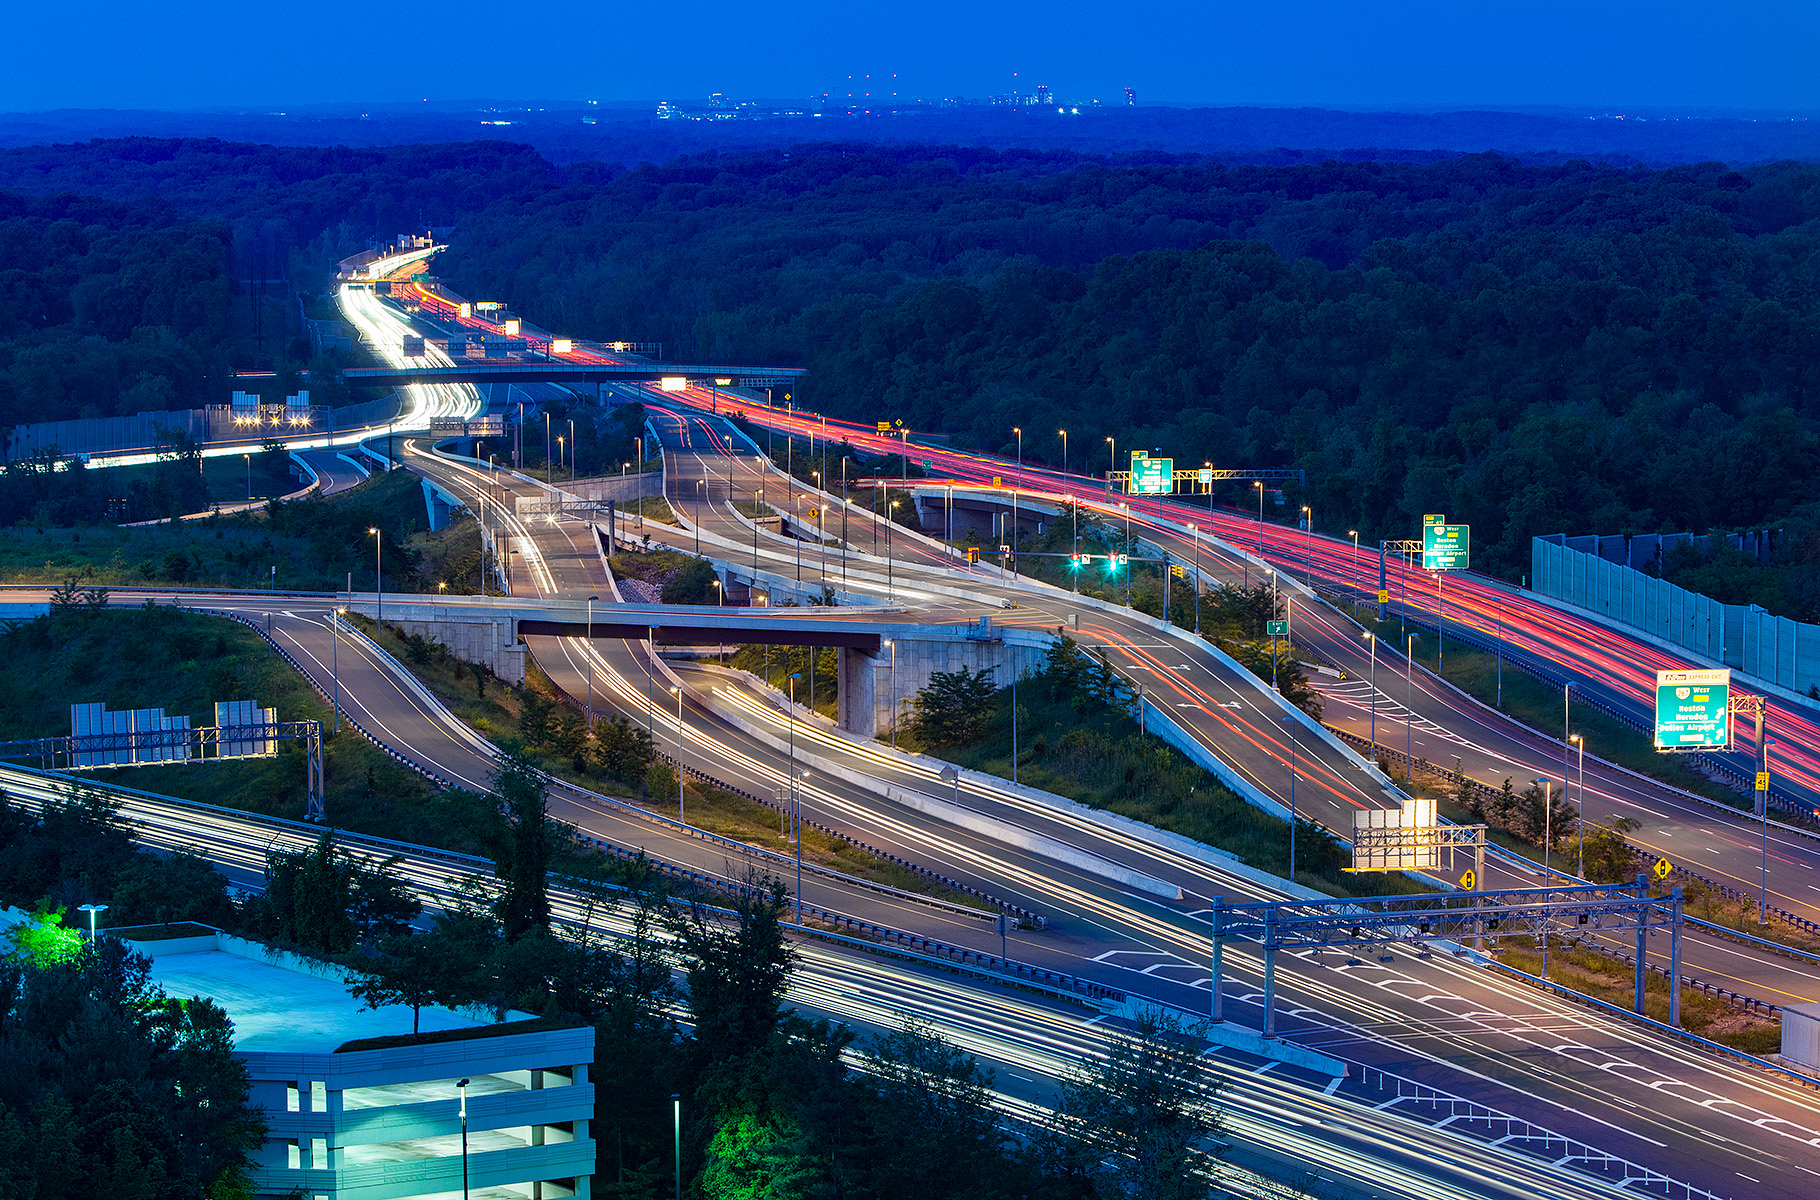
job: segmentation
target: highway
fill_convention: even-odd
[[[1254,1060],[1217,1052],[1204,1058],[1204,1086],[1218,1089],[1234,1168],[1222,1168],[1222,1182],[1240,1196],[1281,1196],[1245,1167],[1296,1180],[1312,1174],[1347,1187],[1349,1196],[1450,1200],[1489,1196],[1589,1200],[1615,1193],[1589,1176],[1616,1182],[1631,1174],[1643,1186],[1630,1194],[1650,1195],[1647,1176],[1599,1159],[1596,1151],[1490,1110],[1468,1107],[1400,1081],[1358,1081],[1338,1087],[1290,1068],[1263,1073]],[[1053,1099],[1055,1083],[1084,1059],[1102,1055],[1113,1032],[1093,1009],[1071,999],[930,970],[909,957],[895,960],[853,952],[830,940],[800,941],[788,997],[804,1011],[847,1022],[862,1034],[894,1028],[913,1012],[932,1030],[995,1068],[995,1099],[1006,1112],[1028,1119]],[[146,844],[200,850],[239,880],[255,885],[268,849],[303,849],[315,835],[310,827],[169,800],[130,789],[113,789]],[[449,903],[462,877],[487,870],[487,863],[446,852],[351,836],[349,848],[400,858],[397,871],[432,909]],[[558,887],[552,893],[553,916],[564,926],[630,934],[625,916]],[[34,805],[57,795],[59,777],[0,766],[0,781],[10,794]],[[1486,1143],[1491,1138],[1513,1136],[1532,1147],[1532,1155]],[[1389,1082],[1391,1103],[1377,1089]]]
[[[1519,1066],[1538,1046],[1518,1038],[1520,1045],[1500,1043],[1514,1010],[1526,1014],[1518,1023],[1525,1033],[1541,1033],[1538,1024],[1550,1032],[1542,1040],[1551,1043],[1563,1027],[1553,1024],[1560,1019],[1573,1029],[1575,1044],[1601,1045],[1612,1058],[1598,1058],[1585,1078],[1586,1095],[1574,1098],[1575,1112],[1584,1114],[1582,1105],[1600,1106],[1608,1102],[1612,1064],[1642,1053],[1627,1034],[1563,1008],[1542,1019],[1531,1006],[1549,1010],[1552,1003],[1520,988],[1511,989],[1474,968],[1437,961],[1399,962],[1399,966],[1344,968],[1352,978],[1335,987],[1336,967],[1297,969],[1297,986],[1309,979],[1308,1001],[1296,1001],[1307,1033],[1324,1026],[1319,1044],[1366,1056],[1385,1050],[1398,1062],[1423,1061],[1430,1065],[1458,1055],[1479,1064],[1482,1052],[1521,1078],[1536,1065]],[[1124,895],[1118,910],[1080,913],[1065,889],[1037,880],[1033,897],[1051,916],[1052,933],[1024,940],[1026,945],[1042,939],[1079,954],[1082,975],[1111,966],[1115,970],[1095,977],[1123,981],[1120,986],[1137,989],[1183,1007],[1200,1007],[1188,989],[1204,989],[1206,973],[1199,963],[1205,952],[1205,936],[1183,936],[1179,926],[1159,931],[1146,920],[1167,907],[1139,896]],[[838,807],[812,790],[806,802],[830,822],[880,845],[885,831],[873,824],[855,825],[860,816],[844,805]],[[1146,866],[1150,873],[1165,879],[1180,879],[1187,890],[1212,890],[1207,877],[1213,873],[1205,863],[1192,863],[1190,877],[1183,878],[1181,864],[1171,864],[1161,849],[1152,849]],[[686,722],[696,727],[690,743],[702,746],[704,755],[714,755],[714,745],[731,736],[723,727],[709,729],[709,719],[691,707]],[[1130,940],[1099,943],[1108,949],[1086,954],[1096,944],[1075,948],[1065,943],[1086,918],[1099,927],[1101,939],[1111,932]],[[1648,1086],[1610,1112],[1614,1127],[1657,1105]],[[794,571],[795,548],[763,544],[770,539],[761,538],[761,563],[776,571]],[[1547,1070],[1524,1081],[1545,1095],[1561,1086],[1572,1070],[1552,1062]],[[942,850],[922,840],[904,846],[948,874],[977,864],[928,857]],[[853,585],[862,574],[883,585],[876,560],[862,563],[849,556],[848,581]],[[428,471],[445,471],[445,483],[453,484],[459,468],[435,464],[409,449],[405,460]],[[1509,1086],[1475,1067],[1473,1083],[1490,1087],[1494,1096],[1506,1092]],[[1473,1019],[1466,1034],[1454,1021],[1466,1013],[1498,1013],[1496,1020]],[[1242,894],[1256,885],[1248,880],[1220,881],[1227,894]],[[1662,1065],[1656,1083],[1683,1076],[1683,1065]],[[581,680],[552,672],[558,683],[578,695]],[[1053,627],[1057,613],[1032,613],[1032,624]],[[546,531],[536,534],[539,541],[560,544],[561,533]],[[883,774],[876,760],[885,754],[874,750],[867,765],[873,774]],[[1790,1091],[1787,1096],[1797,1113],[1805,1107],[1805,1099]],[[1027,876],[1006,881],[1013,888],[1033,886]],[[523,495],[535,495],[541,488],[522,480]],[[1143,848],[1105,849],[1108,858]],[[1656,1141],[1672,1146],[1679,1135],[1669,1133]],[[680,544],[692,539],[680,530],[670,536]],[[896,598],[905,603],[915,600],[908,588]],[[1702,1069],[1730,1070],[1704,1059]],[[859,802],[878,808],[876,798],[861,796]],[[1380,980],[1372,977],[1380,968],[1394,973]],[[1379,1038],[1396,1039],[1396,1046],[1378,1046]],[[1413,1002],[1403,989],[1420,994]],[[1071,834],[1079,845],[1085,832]],[[1335,1026],[1351,1028],[1336,1034]]]
[[[1782,1194],[1766,1181],[1813,1172],[1814,1114],[1806,1093],[1643,1031],[1598,1018],[1444,956],[1422,961],[1406,951],[1388,961],[1343,966],[1304,964],[1284,972],[1288,1040],[1421,1076],[1450,1091],[1573,1133],[1724,1195]],[[1192,1010],[1205,1004],[1205,941],[1193,899],[1177,905],[1042,861],[893,810],[870,789],[844,787],[831,777],[805,787],[805,804],[833,825],[1045,912],[1049,931],[1020,934],[1013,956],[1062,962],[1130,991]],[[589,667],[608,697],[597,704],[650,719],[720,777],[755,791],[788,777],[773,739],[736,731],[688,691],[681,728],[646,699],[657,692],[643,653],[621,644],[609,647],[533,647],[559,684],[579,697]],[[848,555],[848,577],[891,593],[920,620],[970,619],[981,605],[955,592],[1021,596],[1019,610],[994,615],[1051,629],[1067,615],[1067,602],[964,570],[920,543],[902,559]],[[486,757],[402,684],[366,681],[356,689],[378,735],[429,766],[446,759],[466,781],[484,773]],[[1094,829],[1066,828],[1071,843],[1199,894],[1256,895],[1269,889],[1163,844],[1116,839]],[[548,595],[600,594],[605,576],[587,573],[598,557],[575,526],[515,531],[534,550],[522,569],[533,590]],[[1156,657],[1182,647],[1129,614],[1082,613],[1082,636],[1124,641],[1127,665],[1163,665],[1168,687],[1193,687],[1201,709],[1229,702],[1208,689],[1220,685]],[[674,431],[672,486],[688,477],[687,455],[695,457],[705,485],[718,469],[760,478],[749,455],[722,455],[707,436],[696,446],[685,422]],[[1237,719],[1210,723],[1209,740],[1246,746],[1261,766],[1272,758],[1262,704]],[[1229,953],[1236,975],[1226,995],[1239,1020],[1255,1024],[1257,961]],[[303,647],[324,648],[331,637],[319,614],[312,628],[302,600],[273,629]],[[1372,799],[1359,780],[1330,770],[1325,785],[1335,818]],[[610,831],[626,814],[585,795],[567,798],[585,828]],[[412,446],[405,460],[474,495],[487,481],[459,478],[463,464],[433,460]],[[829,732],[821,756],[847,755],[876,778],[885,774],[882,749],[859,750]],[[768,570],[793,572],[796,549],[765,535],[759,557]],[[992,802],[1030,826],[1040,817],[1009,799],[968,795],[969,804]],[[948,919],[905,901],[900,926]],[[725,529],[751,533],[729,509]],[[981,463],[978,474],[1007,473],[1003,464]],[[537,494],[530,481],[513,480],[517,494]],[[1260,766],[1258,786],[1281,788]],[[914,763],[890,766],[915,781]],[[1288,777],[1279,739],[1276,772]],[[677,853],[693,848],[685,834],[676,838]],[[691,391],[683,403],[712,403]],[[672,500],[687,513],[687,491]],[[842,895],[841,912],[859,901]],[[1227,735],[1243,725],[1251,737]]]

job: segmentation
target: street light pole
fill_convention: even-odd
[[[369,534],[375,537],[376,585],[376,623],[379,632],[383,633],[383,597],[381,553],[382,541],[379,528],[369,528]]]
[[[96,917],[99,912],[107,910],[110,906],[104,903],[100,904],[88,903],[78,906],[79,910],[88,913],[90,924],[90,942],[91,948],[95,943],[97,935],[96,930]]]
[[[1756,788],[1761,824],[1760,879],[1759,925],[1766,924],[1767,904],[1767,850],[1769,749],[1774,740],[1762,737],[1762,711],[1760,707],[1757,714],[1758,728],[1759,756],[1758,780],[1753,781],[1762,785]]]
[[[1068,431],[1063,429],[1058,431],[1062,439],[1063,453],[1063,474],[1066,475],[1068,471]]]
[[[1291,755],[1290,760],[1291,773],[1289,798],[1291,819],[1289,825],[1289,882],[1293,885],[1295,876],[1297,810],[1296,803],[1297,761],[1297,748],[1294,715],[1289,715],[1282,718],[1289,730]]]
[[[1412,739],[1413,717],[1413,644],[1417,635],[1412,634],[1407,637],[1406,654],[1406,786],[1412,786],[1413,776],[1413,744]]]
[[[1579,767],[1578,771],[1580,815],[1577,842],[1577,861],[1576,874],[1580,879],[1585,879],[1584,864],[1584,839],[1585,825],[1584,802],[1584,755],[1585,751],[1584,736],[1580,734],[1575,734],[1569,739],[1578,746]],[[1567,782],[1564,778],[1564,793]]]
[[[1367,630],[1362,633],[1368,643],[1370,655],[1371,712],[1370,721],[1370,760],[1375,763],[1376,759],[1375,754],[1376,745],[1375,732],[1376,727],[1377,691],[1375,680],[1376,651],[1375,653],[1376,638],[1372,631]]]
[[[1013,573],[1017,574],[1017,548],[1019,494],[1023,481],[1021,456],[1022,434],[1021,427],[1014,427],[1013,431],[1016,436],[1017,446],[1017,473],[1013,489],[1012,517],[1009,541],[1011,548],[1011,561]]]
[[[1552,834],[1552,782],[1545,777],[1539,777],[1533,782],[1544,787],[1545,793],[1544,866],[1544,886],[1552,886],[1551,852]],[[1549,929],[1545,919],[1542,937],[1542,977],[1546,980],[1548,976]],[[1670,979],[1671,988],[1678,986],[1678,981]]]
[[[683,723],[683,699],[681,687],[673,685],[670,689],[677,697],[677,736],[676,759],[678,786],[679,823],[686,823],[684,810],[683,761],[684,728]]]
[[[671,1098],[673,1103],[674,1111],[674,1142],[673,1149],[675,1180],[675,1200],[682,1200],[682,1179],[680,1141],[680,1094],[673,1094]]]
[[[469,1187],[468,1136],[467,1089],[472,1080],[464,1077],[457,1082],[460,1101],[460,1116],[462,1163],[462,1188],[463,1200],[468,1200]]]
[[[1362,597],[1362,589],[1359,585],[1359,578],[1361,567],[1359,561],[1359,532],[1355,529],[1347,531],[1354,541],[1354,556],[1351,564],[1350,579],[1354,596],[1355,616],[1357,606]]]
[[[790,684],[790,705],[787,713],[789,726],[790,809],[795,829],[797,882],[796,893],[797,926],[801,929],[803,922],[802,877],[802,832],[800,812],[800,800],[797,788],[796,769],[794,763],[794,691],[795,681],[801,678],[801,674],[791,674],[789,678]]]
[[[592,644],[592,604],[598,601],[598,595],[592,595],[587,598],[587,638],[585,654],[588,665],[588,690],[587,721],[589,730],[594,728],[595,718],[593,705],[594,683],[594,656]]]

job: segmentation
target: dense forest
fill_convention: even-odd
[[[231,353],[228,311],[232,295],[228,229],[218,221],[176,218],[164,205],[127,206],[68,194],[38,199],[0,192],[0,425],[81,416],[108,416],[201,403],[211,377],[225,373]]]
[[[889,417],[1009,453],[1014,424],[1041,431],[1024,451],[1060,462],[1059,427],[1104,471],[1106,435],[1196,464],[1305,467],[1318,524],[1407,537],[1426,511],[1473,523],[1483,565],[1513,575],[1526,571],[1532,533],[1709,528],[1771,522],[1812,497],[1816,246],[1820,244],[1820,168],[1786,163],[1737,173],[1717,164],[1657,171],[1572,164],[1536,168],[1489,155],[1431,164],[1344,164],[1275,168],[1184,163],[1120,166],[1040,154],[829,148],[675,163],[497,204],[460,224],[441,269],[465,292],[510,297],[527,316],[576,333],[666,341],[681,355],[807,364],[800,403],[860,420]]]
[[[1533,533],[1760,527],[1785,521],[1814,499],[1815,258],[1820,167],[1787,162],[1735,171],[1717,163],[1658,169],[1464,155],[1440,161],[1246,165],[1185,156],[1089,157],[1071,152],[828,145],[676,159],[664,165],[551,164],[528,148],[495,143],[348,150],[139,139],[0,151],[0,187],[91,191],[119,203],[164,202],[179,221],[226,220],[236,263],[258,254],[302,279],[371,239],[408,227],[449,226],[452,246],[437,268],[462,293],[508,300],[527,317],[568,333],[663,342],[673,355],[809,366],[798,402],[840,416],[895,419],[990,450],[1009,450],[1013,425],[1027,428],[1026,456],[1060,462],[1059,428],[1069,429],[1075,467],[1107,468],[1105,436],[1194,464],[1305,467],[1309,503],[1321,528],[1407,537],[1426,511],[1474,524],[1478,565],[1518,577]]]

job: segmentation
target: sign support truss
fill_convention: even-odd
[[[63,772],[228,761],[275,756],[277,740],[296,740],[305,742],[307,766],[307,821],[324,822],[324,781],[321,722],[314,720],[303,721],[91,734],[0,742],[0,759],[38,759],[41,769]]]
[[[1549,888],[1475,891],[1347,900],[1303,900],[1226,903],[1222,897],[1211,896],[1211,1020],[1224,1021],[1222,993],[1224,943],[1237,938],[1260,946],[1264,956],[1263,1036],[1276,1037],[1276,958],[1278,951],[1314,950],[1316,957],[1327,948],[1392,945],[1409,941],[1426,955],[1426,940],[1480,939],[1485,936],[1531,936],[1539,942],[1555,931],[1602,930],[1636,933],[1633,1011],[1643,1013],[1649,931],[1666,926],[1670,932],[1670,1025],[1680,1025],[1679,977],[1683,898],[1679,886],[1667,897],[1650,897],[1646,877],[1639,875],[1634,885],[1577,885]]]

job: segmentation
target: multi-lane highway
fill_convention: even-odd
[[[1049,928],[1014,934],[1012,954],[1193,1012],[1207,1004],[1205,894],[1273,898],[1281,891],[1249,871],[1163,837],[1048,806],[992,781],[970,780],[961,795],[968,810],[1037,836],[1011,840],[942,821],[880,795],[893,787],[944,796],[930,765],[845,737],[812,721],[790,721],[746,684],[698,672],[678,672],[682,717],[666,702],[671,676],[640,645],[537,639],[531,649],[561,688],[652,724],[660,744],[707,774],[767,795],[811,762],[800,789],[810,816],[982,891],[1043,913]],[[1587,1013],[1444,954],[1429,959],[1403,949],[1382,959],[1338,964],[1298,959],[1281,971],[1286,1041],[1416,1078],[1447,1093],[1518,1117],[1725,1196],[1787,1194],[1790,1182],[1820,1173],[1820,1115],[1796,1087],[1648,1031]],[[1280,707],[1215,656],[1137,616],[965,568],[930,543],[904,537],[883,556],[846,551],[847,582],[906,610],[865,619],[962,622],[1015,596],[1018,609],[992,611],[997,620],[1050,629],[1079,615],[1081,639],[1103,645],[1152,690],[1180,696],[1180,720],[1270,797],[1286,791],[1288,744]],[[344,707],[379,741],[446,779],[483,785],[491,750],[371,647],[337,631],[322,598],[219,596],[205,602],[253,617],[321,684],[338,658]],[[490,476],[412,445],[404,460],[462,496],[499,488],[489,510],[524,553],[518,591],[573,600],[611,593],[590,530],[577,523],[521,524],[510,501],[541,492],[529,479]],[[661,421],[673,505],[686,514],[699,495],[704,539],[745,546],[755,531],[727,501],[761,478],[780,483],[766,463],[733,451],[724,429],[687,415]],[[556,811],[595,836],[714,874],[738,873],[744,853],[610,799],[559,786]],[[804,903],[975,949],[997,951],[991,927],[970,914],[811,872],[804,878]],[[1564,1195],[1558,1176],[1544,1186],[1411,1134],[1398,1123],[1365,1138],[1386,1175],[1407,1166],[1437,1196],[1463,1184],[1458,1163],[1478,1172],[1478,1192],[1513,1188]],[[1345,832],[1356,807],[1394,803],[1395,792],[1336,747],[1312,738],[1318,749],[1299,780],[1298,806]],[[1312,1143],[1309,1162],[1355,1137],[1344,1120],[1332,1127],[1313,1093],[1288,1083],[1262,1090]],[[828,986],[855,1012],[897,1002],[896,968],[865,968]],[[1056,1051],[1057,1035],[1024,1013],[990,1054],[1007,1068]],[[1260,962],[1228,950],[1228,1014],[1256,1027]],[[792,577],[803,545],[760,531],[755,556],[762,569]],[[950,455],[941,464],[959,479],[1007,475],[1005,465]],[[821,437],[820,424],[785,412],[761,412],[746,398],[748,413]],[[921,983],[903,995],[907,1006],[942,1009],[935,990]],[[1339,1086],[1336,1101],[1373,1094],[1369,1075]],[[1181,537],[1158,508],[1146,537]],[[1131,882],[1155,879],[1188,895],[1180,902]],[[691,390],[665,400],[709,408],[717,398]],[[1088,857],[1071,863],[1041,850],[1054,842]],[[792,733],[804,755],[794,765],[782,745]],[[1057,479],[1049,491],[1066,497],[1079,481]],[[715,479],[732,480],[717,504],[709,491]],[[1327,613],[1337,644],[1351,635]],[[864,445],[862,430],[839,433]]]

